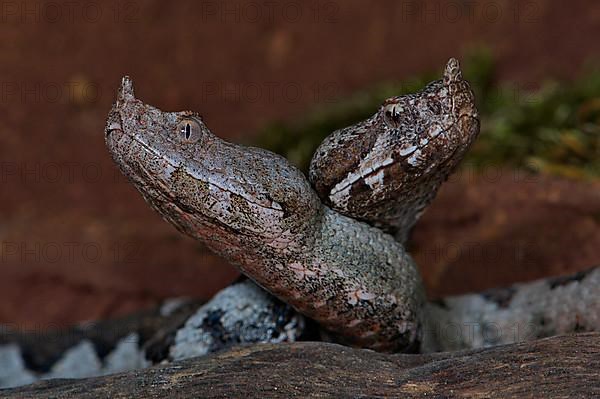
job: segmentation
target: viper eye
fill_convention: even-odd
[[[202,129],[199,121],[192,118],[182,120],[179,124],[177,129],[179,136],[181,140],[188,143],[192,143],[197,142],[200,138],[202,133]]]
[[[401,113],[404,111],[402,106],[399,104],[389,104],[384,109],[384,120],[389,127],[394,128],[398,128],[401,124]]]

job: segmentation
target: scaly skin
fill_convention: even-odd
[[[332,338],[352,344],[390,351],[442,351],[483,347],[571,332],[600,330],[600,267],[565,277],[553,278],[425,303],[417,270],[401,244],[420,215],[478,133],[479,125],[472,94],[454,59],[448,62],[443,80],[431,83],[421,93],[391,98],[370,119],[333,133],[318,149],[311,164],[310,177],[320,199],[302,174],[284,159],[264,150],[233,145],[213,136],[194,112],[165,113],[134,98],[131,81],[125,78],[117,102],[110,113],[105,138],[115,161],[153,207],[179,230],[202,241],[236,265],[260,285],[334,332]],[[52,344],[16,334],[0,334],[0,387],[18,385],[41,378],[88,376],[208,353],[242,342],[282,342],[314,337],[308,321],[249,281],[227,287],[202,307],[153,316],[153,328],[142,330],[125,325],[115,334],[106,335],[99,329],[76,330],[76,335]]]
[[[261,342],[288,342],[311,337],[314,330],[307,326],[307,320],[288,305],[277,300],[251,281],[247,280],[226,287],[205,304],[180,298],[170,299],[157,308],[119,319],[80,324],[66,330],[33,330],[26,332],[7,326],[0,326],[0,389],[27,384],[44,379],[61,378],[83,378],[119,372],[211,353],[241,344]]]
[[[339,341],[383,351],[429,351],[479,347],[575,331],[600,330],[598,269],[570,278],[559,284],[549,279],[485,293],[448,298],[424,305],[423,291],[417,269],[401,243],[416,220],[477,135],[479,124],[471,92],[454,59],[447,64],[443,80],[430,84],[420,93],[388,99],[374,116],[364,122],[333,133],[319,148],[311,165],[311,178],[325,202],[352,217],[345,216],[323,204],[304,176],[284,159],[267,151],[230,144],[214,136],[193,112],[165,113],[134,98],[131,81],[125,78],[107,127],[107,144],[116,162],[152,206],[181,231],[200,240],[233,263],[265,289],[336,334]],[[353,218],[364,220],[378,227],[372,227]],[[397,242],[382,230],[395,234]]]
[[[425,208],[434,198],[439,187],[458,164],[479,132],[479,121],[472,91],[467,81],[463,79],[457,60],[451,58],[445,69],[443,79],[430,83],[421,92],[391,98],[385,101],[376,114],[361,123],[336,131],[326,138],[314,154],[310,168],[310,180],[325,203],[341,213],[358,220],[362,220],[396,236],[399,242],[404,243],[411,229]]]
[[[378,229],[340,214],[323,205],[303,174],[283,158],[265,150],[240,146],[226,142],[213,135],[196,114],[189,112],[163,112],[135,99],[131,79],[124,78],[117,101],[109,117],[106,136],[107,145],[116,163],[152,206],[183,233],[202,241],[214,251],[239,267],[241,271],[267,290],[304,314],[314,319],[344,342],[380,350],[418,350],[420,335],[420,317],[424,299],[420,278],[414,263],[403,247],[390,236]]]
[[[600,331],[600,268],[596,267],[568,276],[546,278],[482,292],[444,298],[438,301],[428,303],[424,310],[425,314],[424,337],[421,352],[446,351],[487,347],[577,332]]]

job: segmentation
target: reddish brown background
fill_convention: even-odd
[[[236,272],[195,242],[180,235],[153,212],[115,170],[103,143],[104,120],[122,74],[133,76],[139,98],[166,110],[197,109],[216,134],[236,141],[251,142],[253,132],[274,118],[288,120],[301,117],[307,109],[334,101],[358,89],[384,80],[398,80],[426,70],[440,69],[449,56],[462,56],[473,44],[489,46],[498,62],[499,77],[535,86],[548,76],[571,78],[577,75],[586,61],[600,54],[600,8],[595,0],[537,1],[426,2],[426,10],[413,10],[418,1],[284,1],[278,5],[265,1],[187,1],[83,2],[76,6],[69,2],[4,1],[0,17],[0,161],[0,236],[3,242],[0,263],[0,322],[27,326],[57,324],[121,314],[170,296],[184,295],[207,297],[236,277]],[[414,248],[433,292],[457,292],[599,263],[598,185],[554,181],[516,182],[506,170],[500,183],[478,179],[446,188],[415,234]],[[501,252],[481,258],[464,252],[449,260],[440,254],[457,245],[491,248]],[[521,240],[529,251],[524,255],[506,243]]]

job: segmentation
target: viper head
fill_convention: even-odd
[[[408,208],[390,218],[406,217],[410,212],[417,213],[432,199],[439,185],[458,163],[479,131],[479,121],[473,94],[468,83],[464,80],[457,59],[449,59],[441,79],[430,83],[420,92],[393,97],[386,100],[372,117],[361,123],[335,132],[325,139],[313,157],[310,169],[310,179],[322,198],[335,209],[350,216],[369,221],[386,217],[378,206],[399,209],[395,204],[399,201],[406,203]],[[385,227],[385,223],[379,223],[379,227]],[[432,186],[427,182],[436,182]]]
[[[375,117],[382,128],[378,135],[385,138],[387,146],[381,149],[384,155],[404,163],[406,174],[419,175],[431,171],[451,157],[454,151],[472,140],[478,129],[478,115],[475,107],[473,95],[468,83],[463,79],[457,59],[450,59],[445,69],[443,79],[430,83],[421,92],[391,98],[386,100]]]
[[[124,77],[115,103],[109,114],[105,132],[107,146],[115,162],[152,207],[162,214],[164,218],[184,233],[196,237],[201,234],[216,236],[216,230],[269,236],[277,234],[286,229],[293,231],[306,225],[308,221],[290,217],[296,213],[294,209],[312,209],[303,213],[309,217],[318,211],[319,201],[302,173],[282,158],[265,150],[232,144],[220,139],[210,132],[198,114],[190,111],[174,112],[164,112],[135,98],[131,79]]]

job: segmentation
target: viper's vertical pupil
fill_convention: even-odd
[[[185,143],[190,144],[197,142],[201,138],[202,128],[201,122],[196,118],[184,118],[184,119],[179,121],[179,122],[174,130],[180,140]]]
[[[191,127],[189,123],[187,123],[185,127],[185,133],[186,139],[189,139],[191,135]]]

